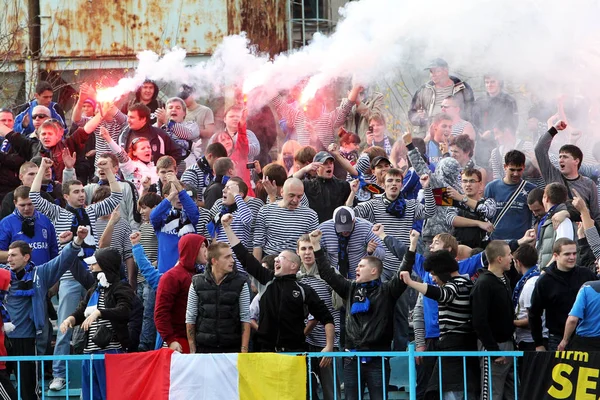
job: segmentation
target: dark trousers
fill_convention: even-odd
[[[38,366],[36,362],[30,361],[32,362],[20,362],[20,395],[23,400],[34,400],[38,398],[37,394],[39,391],[38,373],[37,368]],[[9,356],[35,356],[37,352],[36,347],[35,338],[11,338],[8,353]],[[7,371],[10,376],[11,371],[17,378],[18,369],[17,362],[7,363]]]
[[[386,400],[388,396],[387,390],[389,386],[390,376],[390,367],[389,360],[385,358],[385,383],[383,377],[382,359],[376,356],[367,362],[360,362],[360,376],[358,369],[358,357],[346,357],[344,360],[344,374],[345,396],[345,400],[356,400],[364,397],[365,387],[368,387],[369,395],[371,400],[384,400],[384,387],[386,391]],[[361,393],[359,395],[359,380],[360,382],[360,389]]]
[[[545,350],[550,351],[555,351],[557,350],[558,346],[562,340],[562,335],[556,335],[551,333],[549,334],[548,343]]]
[[[420,365],[417,365],[417,399],[425,399],[426,390],[434,369],[437,358],[435,357],[422,357]],[[426,340],[426,351],[436,351],[437,349],[438,338],[431,338]]]
[[[6,370],[0,370],[0,400],[17,400],[17,393],[15,389],[10,380],[10,378]]]
[[[334,385],[338,388],[335,391],[337,395],[335,399],[339,400],[341,399],[339,375],[334,377],[333,370],[333,364],[336,360],[332,359],[332,364],[326,367],[322,368],[319,366],[321,359],[315,357],[310,360],[311,364],[312,392],[312,399],[316,400],[319,399],[317,377],[318,376],[323,393],[323,400],[334,400]],[[309,352],[321,352],[324,348],[316,346],[309,345]],[[336,370],[336,375],[340,371]]]

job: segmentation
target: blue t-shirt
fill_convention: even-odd
[[[574,304],[569,314],[570,316],[574,316],[580,319],[579,323],[576,329],[576,335],[583,337],[600,337],[600,281],[596,281],[592,282],[586,282],[579,291]]]
[[[22,220],[17,216],[15,212],[5,217],[0,223],[0,250],[7,251],[10,244],[15,241],[20,240],[24,241],[29,244],[32,249],[31,260],[35,265],[41,265],[49,261],[58,255],[58,244],[55,229],[49,218],[35,210],[35,215],[34,236],[31,238],[24,234],[22,230]]]
[[[442,159],[443,155],[440,150],[439,145],[432,140],[427,143],[426,151],[426,155],[428,159],[430,164],[434,167],[438,165],[436,164]]]
[[[532,227],[532,220],[533,216],[527,204],[527,197],[530,191],[536,187],[533,183],[527,182],[507,212],[496,227],[491,236],[491,240],[503,240],[520,239],[524,235],[526,231]],[[499,179],[491,182],[485,187],[484,198],[493,198],[497,204],[496,214],[494,218],[494,222],[499,215],[507,202],[520,184],[509,185]]]

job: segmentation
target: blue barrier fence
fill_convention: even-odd
[[[312,400],[313,396],[312,366],[310,360],[325,357],[332,357],[334,383],[336,375],[341,377],[342,373],[337,365],[336,360],[351,357],[365,357],[380,358],[382,365],[382,382],[386,383],[386,370],[385,366],[386,360],[397,358],[405,359],[406,363],[404,372],[408,375],[406,391],[410,400],[416,400],[417,380],[417,374],[416,361],[418,357],[436,357],[440,366],[438,375],[440,399],[444,399],[442,380],[443,376],[442,359],[446,357],[462,358],[463,371],[463,384],[465,396],[468,392],[467,371],[467,362],[468,357],[487,358],[488,365],[493,365],[493,360],[499,357],[513,358],[514,388],[514,398],[518,400],[518,384],[517,359],[523,356],[523,352],[519,351],[477,352],[416,352],[414,345],[410,344],[407,352],[341,352],[323,353],[319,352],[303,353],[294,354],[307,356],[308,380],[308,397]],[[70,387],[81,388],[81,382],[69,382],[72,376],[80,376],[80,371],[72,372],[69,367],[70,362],[77,363],[77,368],[81,368],[81,363],[104,360],[104,354],[87,354],[83,355],[55,356],[18,356],[0,357],[1,362],[16,362],[15,374],[16,373],[17,392],[21,400],[21,362],[38,362],[59,360],[66,361],[66,389],[58,393],[52,393],[50,397],[43,386],[41,392],[41,398],[69,398],[69,396],[78,395],[79,391],[70,391]],[[360,378],[361,362],[357,362],[358,386],[358,399],[364,399],[363,390]],[[90,392],[90,398],[93,398],[93,368],[90,368],[89,384]],[[335,399],[339,395],[340,389],[337,384],[333,384]],[[384,383],[383,388],[384,398],[388,398],[388,388]],[[394,371],[392,366],[391,375],[401,375],[403,371]],[[489,392],[492,393],[493,383],[489,375]]]

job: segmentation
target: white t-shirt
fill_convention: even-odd
[[[535,284],[539,277],[540,276],[534,276],[525,283],[519,298],[518,304],[515,310],[516,319],[524,319],[528,314],[528,308],[531,307],[531,299]],[[534,342],[529,328],[526,329],[517,327],[515,331],[515,339],[517,343],[524,342]],[[548,330],[545,326],[545,312],[542,317],[543,334],[544,338],[548,338]]]

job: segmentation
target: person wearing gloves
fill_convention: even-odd
[[[69,329],[79,325],[85,332],[85,341],[84,354],[113,354],[120,353],[129,347],[129,332],[128,327],[134,292],[127,282],[121,281],[120,276],[121,256],[117,250],[109,248],[103,248],[96,251],[93,256],[89,257],[84,260],[88,265],[97,282],[88,291],[85,297],[75,312],[61,323],[60,329],[63,334]],[[106,399],[106,375],[104,360],[82,362],[82,394],[84,400],[90,399],[90,382],[92,386],[94,399]],[[92,373],[92,382],[89,381]]]
[[[9,246],[8,255],[8,265],[2,265],[0,268],[10,271],[11,277],[11,284],[4,302],[10,321],[14,326],[14,330],[7,332],[11,345],[8,356],[29,356],[36,355],[36,334],[43,330],[47,319],[47,305],[46,298],[48,291],[72,265],[79,262],[78,255],[84,240],[88,233],[88,229],[80,226],[77,231],[77,235],[73,242],[64,247],[59,256],[44,264],[37,266],[31,261],[32,249],[25,241],[15,241]],[[30,399],[37,399],[38,384],[37,375],[37,365],[33,362],[21,362],[20,368],[21,378],[21,398],[25,400]],[[60,242],[70,241],[73,236],[72,232],[68,231],[60,235]],[[17,370],[17,365],[13,365],[15,374]],[[3,321],[8,322],[4,314]]]

